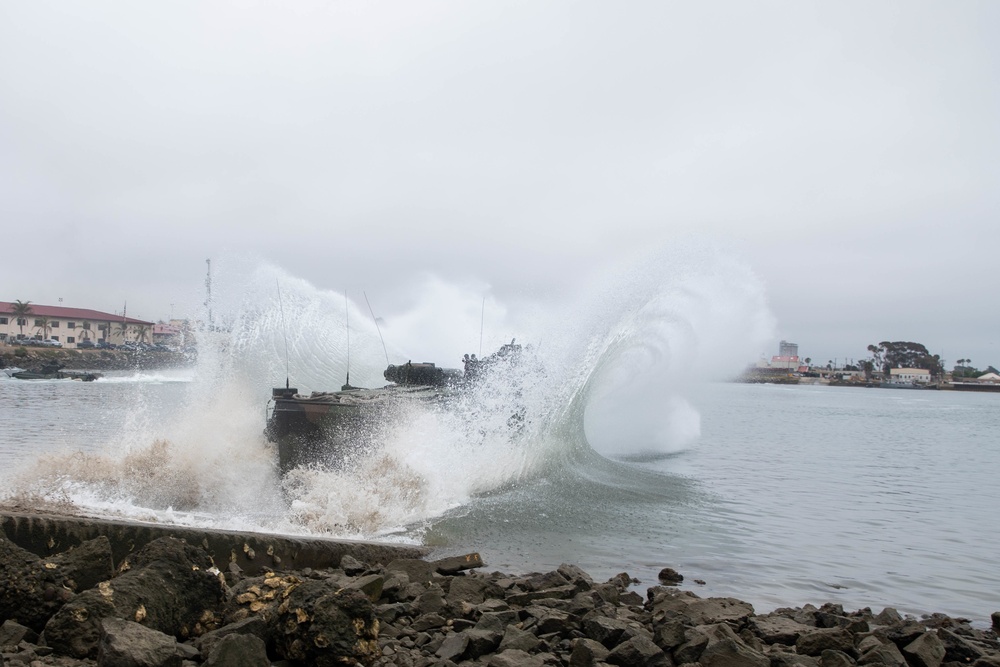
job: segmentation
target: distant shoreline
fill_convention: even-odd
[[[143,370],[185,367],[194,364],[194,358],[179,352],[160,351],[90,350],[47,348],[8,346],[0,349],[0,368],[18,367],[23,368],[35,367],[47,362],[57,361],[66,369],[103,371],[116,370]]]

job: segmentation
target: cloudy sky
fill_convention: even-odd
[[[325,290],[364,289],[392,310],[417,273],[481,285],[499,300],[560,299],[596,272],[633,255],[694,237],[728,249],[763,281],[778,337],[796,341],[814,359],[864,356],[866,344],[888,339],[918,340],[948,359],[1000,365],[1000,310],[996,309],[1000,150],[1000,5],[993,2],[294,2],[32,2],[0,3],[0,299],[121,310],[152,320],[186,313],[199,301],[207,257],[258,256]]]

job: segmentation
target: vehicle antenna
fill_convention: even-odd
[[[287,329],[286,329],[279,281],[276,278],[276,283],[278,295],[282,326],[282,331],[284,340],[286,364],[286,389],[290,388],[289,375],[290,377],[289,366],[289,360],[287,340]]]
[[[481,359],[482,353],[483,331],[484,325],[485,305],[486,297],[484,296],[482,301],[481,318],[480,344],[479,349],[479,355]]]
[[[372,316],[382,344],[386,359],[387,367],[389,364],[389,360],[386,347],[380,329],[377,318],[375,317],[374,313],[367,296],[366,292],[362,291]]]
[[[350,339],[349,316],[349,303],[347,295],[347,291],[346,288],[344,293],[345,303],[345,325],[347,337],[347,365],[346,382],[345,387],[350,385],[349,377],[350,375]]]

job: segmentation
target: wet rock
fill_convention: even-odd
[[[508,625],[506,628],[497,650],[502,651],[509,649],[515,649],[527,652],[533,652],[538,648],[540,641],[533,633],[523,630],[513,625]]]
[[[212,562],[205,552],[173,538],[164,537],[150,543],[123,564],[124,573],[78,595],[60,608],[45,625],[43,636],[46,643],[61,653],[79,658],[93,657],[97,654],[101,633],[101,620],[110,617],[125,619],[182,639],[199,635],[216,627],[223,597],[223,590],[219,578],[207,571]]]
[[[377,601],[381,596],[384,580],[384,576],[375,574],[360,577],[349,583],[344,587],[353,590],[357,590],[363,593],[373,602]]]
[[[211,654],[212,650],[221,640],[227,636],[235,634],[255,636],[263,640],[266,636],[267,628],[264,619],[258,616],[254,616],[231,623],[212,631],[206,633],[193,641],[193,645],[202,655],[207,656]]]
[[[392,561],[385,566],[386,571],[391,572],[400,572],[405,574],[410,582],[423,583],[429,583],[433,578],[436,572],[436,568],[433,564],[423,560],[417,559],[397,559]]]
[[[590,575],[577,566],[563,563],[557,568],[557,572],[567,581],[577,587],[577,590],[582,591],[589,590],[593,587],[594,582]]]
[[[652,595],[651,606],[654,620],[681,615],[689,625],[697,626],[726,622],[736,627],[742,627],[754,612],[751,604],[732,598],[701,598],[690,592],[661,587],[650,589]]]
[[[509,603],[520,606],[524,606],[537,600],[550,599],[569,599],[573,597],[577,591],[576,587],[570,584],[552,588],[533,590],[521,593],[508,593],[506,598]]]
[[[769,655],[770,661],[770,667],[820,667],[819,658],[810,656],[799,655],[793,652],[778,651],[780,652],[773,652]]]
[[[873,622],[879,625],[895,625],[903,622],[903,618],[896,609],[890,607],[886,607],[879,614],[874,617]]]
[[[553,633],[562,635],[570,629],[571,621],[569,614],[562,611],[541,606],[537,606],[533,605],[525,609],[526,613],[535,619],[535,633],[539,636]]]
[[[0,648],[11,647],[15,647],[24,640],[30,643],[36,643],[38,639],[38,634],[33,630],[13,620],[6,620],[0,627]]]
[[[414,600],[413,609],[416,614],[424,615],[434,613],[441,614],[445,612],[447,606],[444,596],[444,592],[440,586],[432,585],[427,588]]]
[[[800,636],[806,632],[810,632],[815,629],[784,616],[766,615],[756,617],[750,621],[750,625],[754,632],[765,642],[769,644],[775,644],[794,645]]]
[[[607,663],[629,667],[651,667],[655,665],[669,666],[670,662],[668,657],[656,644],[646,637],[636,636],[617,645],[609,654],[606,659]],[[752,667],[769,667],[766,658],[764,663]],[[722,663],[716,663],[716,667],[722,667]],[[707,667],[709,663],[701,663]]]
[[[101,636],[97,656],[98,664],[102,667],[180,667],[182,660],[176,649],[177,642],[173,637],[135,622],[109,617],[101,621]]]
[[[730,641],[737,643],[743,642],[727,624],[721,624],[703,625],[688,629],[685,633],[685,642],[675,649],[673,655],[675,664],[690,663],[699,661],[703,653],[710,643]]]
[[[348,576],[356,576],[364,573],[367,569],[365,565],[349,554],[345,554],[341,559],[339,566]]]
[[[516,649],[508,649],[491,657],[487,663],[488,667],[542,667],[546,663],[538,656],[533,656],[522,650]]]
[[[657,645],[666,650],[670,650],[684,643],[685,637],[686,625],[679,619],[672,619],[653,624],[653,640]]]
[[[446,558],[434,561],[431,564],[437,572],[443,575],[452,575],[461,571],[484,567],[482,559],[478,553],[471,553],[465,555]]]
[[[75,592],[87,590],[108,579],[114,575],[114,568],[110,540],[105,536],[100,536],[94,539],[86,541],[68,551],[51,557],[46,562],[55,564],[65,579],[68,587]]]
[[[460,632],[446,637],[440,646],[435,652],[435,655],[445,661],[453,661],[460,660],[467,650],[469,642],[469,638],[466,633]]]
[[[665,585],[675,585],[681,583],[684,579],[683,575],[672,568],[664,567],[658,574],[658,580]]]
[[[496,614],[484,614],[473,629],[465,631],[469,639],[467,647],[466,656],[473,659],[495,651],[503,638],[505,630],[505,625]]]
[[[836,650],[824,650],[820,657],[820,667],[852,667],[856,664],[854,660],[844,652]]]
[[[891,642],[886,642],[875,647],[865,652],[857,662],[861,665],[884,665],[887,667],[903,667],[907,664],[903,655],[895,644]]]
[[[598,663],[605,661],[610,652],[603,644],[595,640],[587,638],[581,638],[573,641],[569,662],[569,667],[592,667]]]
[[[357,590],[337,589],[331,582],[322,580],[308,580],[288,589],[282,600],[265,619],[268,624],[268,633],[278,657],[324,667],[355,661],[363,665],[370,664],[381,655],[377,639],[378,623],[372,604],[365,594]]]
[[[229,634],[221,639],[213,648],[204,663],[204,667],[270,667],[271,663],[267,655],[265,643],[260,638],[250,634]]]
[[[993,631],[999,635],[1000,635],[1000,611],[991,613],[991,622]]]
[[[595,613],[583,619],[581,629],[585,637],[596,641],[610,649],[617,645],[628,626],[626,622]]]
[[[939,629],[936,634],[941,641],[945,648],[944,662],[959,662],[965,664],[973,662],[984,655],[984,649],[979,645],[961,636],[955,632],[947,629]]]
[[[114,645],[137,651],[142,641],[121,642],[126,632],[151,633],[163,646],[156,658],[129,657],[136,665],[154,662],[185,667],[271,664],[269,657],[283,667],[306,664],[328,667],[342,664],[413,667],[461,667],[658,665],[688,667],[852,667],[856,664],[892,667],[1000,667],[997,633],[940,614],[904,620],[890,607],[875,616],[868,608],[846,613],[840,604],[782,609],[758,616],[749,604],[730,598],[703,598],[676,587],[653,586],[645,600],[632,589],[636,582],[624,572],[599,585],[577,566],[564,564],[554,571],[517,576],[500,573],[465,572],[477,560],[459,556],[459,562],[400,560],[383,567],[343,556],[335,569],[316,568],[246,577],[242,572],[228,571],[229,588],[207,572],[207,556],[180,543],[162,543],[127,558],[119,575],[73,597],[72,586],[87,579],[85,563],[99,561],[77,552],[80,567],[10,551],[17,568],[48,563],[48,584],[58,572],[70,598],[47,623],[44,637],[36,637],[26,625],[12,621],[0,626],[1,665],[78,667],[95,662],[66,656],[87,653],[90,641],[110,660]],[[56,622],[69,609],[77,611],[76,627],[59,640]],[[208,602],[187,590],[196,578],[213,584]],[[55,649],[36,645],[51,632]],[[161,606],[170,598],[172,613]]]
[[[901,649],[906,660],[914,667],[940,667],[946,652],[944,645],[935,632],[926,632]]]
[[[47,620],[73,596],[64,576],[54,563],[45,560],[19,547],[5,537],[0,536],[0,608],[0,619],[13,620],[38,632],[42,630]]]
[[[480,604],[490,598],[503,598],[504,594],[501,588],[490,580],[471,576],[457,577],[451,582],[446,599],[449,604],[454,605],[463,602],[474,604]]]
[[[820,656],[825,650],[836,650],[852,656],[856,654],[852,633],[843,628],[825,628],[823,629],[815,629],[800,636],[795,644],[798,653],[813,656]]]
[[[920,636],[927,632],[927,629],[921,624],[911,620],[904,620],[903,622],[890,626],[885,629],[885,636],[900,648],[902,648],[911,643]]]

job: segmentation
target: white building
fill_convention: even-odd
[[[929,383],[931,379],[930,371],[925,369],[907,368],[892,368],[890,371],[890,382],[903,384],[908,383]]]
[[[79,341],[88,340],[96,344],[101,341],[118,344],[128,341],[152,341],[151,330],[154,323],[95,310],[30,304],[31,310],[25,317],[19,318],[14,315],[14,303],[0,301],[0,343],[16,343],[17,340],[33,339],[38,340],[49,339],[58,340],[65,348],[76,348]]]

